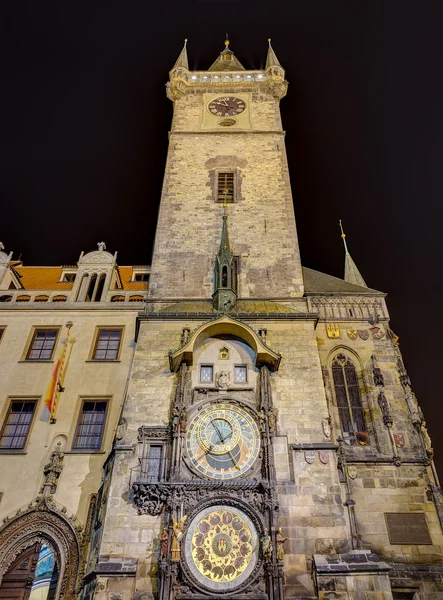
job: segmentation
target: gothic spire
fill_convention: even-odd
[[[229,48],[230,42],[228,38],[228,34],[226,34],[226,38],[224,43],[225,47],[216,60],[209,69],[209,71],[238,71],[245,70],[234,54]]]
[[[184,45],[183,48],[180,53],[175,64],[174,65],[173,69],[180,67],[184,68],[188,70],[189,70],[187,51],[187,41],[188,41],[185,37],[184,41]]]
[[[220,312],[226,313],[235,306],[237,295],[236,290],[237,286],[236,277],[236,266],[233,255],[231,251],[228,232],[226,208],[226,203],[224,204],[222,219],[223,219],[221,236],[219,248],[217,254],[214,275],[214,282],[213,305]]]
[[[271,45],[271,38],[268,39],[269,46],[267,56],[266,64],[265,68],[266,70],[271,67],[276,66],[282,68],[282,67]]]
[[[343,240],[345,251],[345,272],[344,279],[348,282],[359,286],[368,287],[364,280],[351,256],[348,250],[346,240],[346,235],[343,230],[342,222],[340,219],[339,224],[341,231],[341,236]]]

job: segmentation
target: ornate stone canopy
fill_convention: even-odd
[[[252,348],[256,356],[256,366],[259,367],[266,364],[272,371],[277,371],[282,357],[264,344],[259,335],[254,332],[250,327],[243,323],[227,316],[224,316],[216,320],[210,322],[203,325],[194,332],[187,343],[169,355],[170,367],[172,371],[177,371],[184,360],[188,366],[193,365],[193,354],[203,340],[209,337],[213,337],[222,334],[226,334],[235,336],[241,339]]]

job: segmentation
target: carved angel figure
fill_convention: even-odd
[[[180,555],[181,551],[180,547],[180,543],[183,537],[183,530],[187,515],[185,515],[178,521],[172,516],[173,522],[173,535],[171,547],[171,560],[174,562],[180,562]]]

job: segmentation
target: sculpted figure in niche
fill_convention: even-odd
[[[230,382],[230,373],[227,371],[219,371],[216,376],[216,384],[218,388],[227,388]]]
[[[173,535],[171,547],[171,560],[174,562],[180,562],[180,555],[181,551],[180,547],[180,543],[183,537],[183,530],[187,515],[185,515],[178,521],[172,516],[173,522]]]
[[[277,560],[282,561],[283,561],[284,556],[284,552],[283,545],[288,539],[289,538],[283,536],[282,534],[282,530],[280,527],[277,531],[276,536],[276,550]]]
[[[260,539],[261,543],[263,557],[266,563],[267,562],[271,562],[272,560],[272,556],[273,546],[271,538],[267,529],[265,529],[263,534]]]
[[[55,449],[51,454],[49,461],[44,467],[43,471],[45,476],[45,480],[43,485],[42,492],[46,495],[55,493],[57,481],[63,469],[63,464],[64,454],[62,450],[62,443],[58,442]]]
[[[168,548],[168,531],[166,527],[164,527],[163,530],[162,534],[160,538],[161,545],[160,548],[160,557],[163,561],[167,558]]]

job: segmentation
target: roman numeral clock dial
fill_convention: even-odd
[[[228,96],[223,96],[225,97],[220,97],[213,100],[209,103],[208,108],[211,113],[216,116],[221,117],[233,116],[241,114],[245,110],[246,106],[244,101],[240,98]]]
[[[188,458],[193,469],[198,473],[212,479],[229,480],[242,476],[252,467],[259,454],[260,446],[260,437],[257,425],[252,415],[247,411],[237,406],[227,403],[220,403],[202,409],[189,425],[186,442]]]

